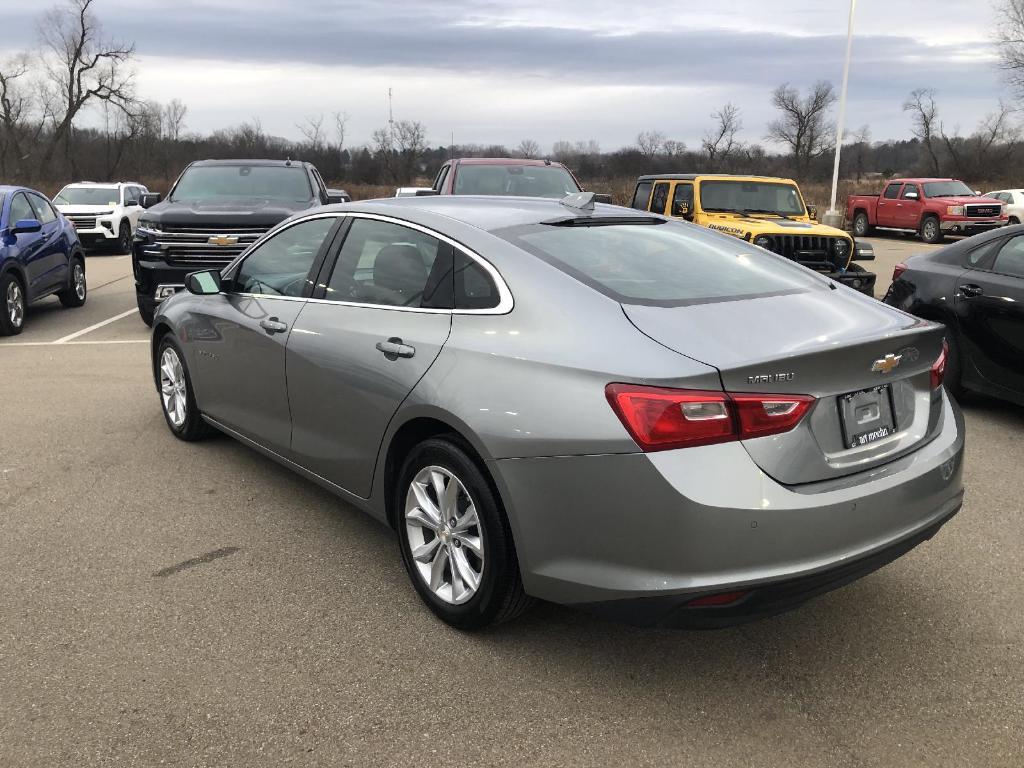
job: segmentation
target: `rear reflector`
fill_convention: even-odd
[[[907,267],[906,263],[898,263],[894,268],[892,277],[892,281],[894,282],[899,279],[902,274],[906,271]]]
[[[939,356],[933,364],[930,370],[930,378],[932,391],[939,388],[943,383],[949,352],[948,344],[944,338],[942,349]]]
[[[719,607],[733,604],[738,602],[743,599],[751,593],[750,591],[734,591],[705,596],[690,601],[686,603],[686,608],[715,607]]]
[[[675,389],[613,383],[606,386],[607,399],[627,430],[643,451],[648,452],[713,444],[783,433],[793,429],[803,418],[814,403],[814,397],[802,395],[771,395]]]

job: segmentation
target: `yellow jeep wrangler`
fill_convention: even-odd
[[[663,174],[642,176],[638,179],[631,205],[637,209],[683,219],[739,238],[789,258],[867,295],[873,295],[876,276],[852,261],[874,259],[874,253],[869,243],[857,244],[847,232],[817,223],[813,209],[808,209],[795,181],[780,178],[713,174]]]

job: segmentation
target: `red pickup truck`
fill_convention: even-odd
[[[854,235],[859,238],[869,235],[874,228],[917,232],[926,243],[941,243],[946,234],[962,234],[969,235],[1007,225],[1008,218],[1003,204],[997,199],[981,196],[961,181],[951,179],[914,178],[893,180],[887,183],[881,195],[852,195],[848,197],[846,217],[851,222]]]

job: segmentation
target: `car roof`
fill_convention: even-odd
[[[309,165],[308,162],[296,160],[262,159],[207,159],[195,161],[189,165],[194,166],[278,166],[282,167],[293,166],[300,166],[304,167]]]
[[[775,181],[791,181],[790,179],[782,177],[761,176],[741,174],[709,173],[669,173],[665,174],[649,174],[638,177],[638,182],[649,181],[672,180],[683,180],[692,181],[699,178],[704,179],[737,179]]]
[[[514,165],[537,166],[551,166],[564,167],[562,163],[550,160],[510,158],[489,158],[471,157],[469,158],[455,158],[450,162],[454,163],[470,165]]]
[[[957,181],[957,179],[947,178],[920,177],[916,178],[911,178],[901,178],[891,179],[886,183],[917,183],[940,182],[946,182]]]
[[[415,197],[391,197],[325,206],[323,210],[354,211],[399,216],[405,211],[420,220],[426,217],[443,217],[489,232],[508,227],[535,224],[555,219],[586,215],[583,211],[562,205],[558,199],[523,197],[444,195]],[[618,219],[627,218],[649,219],[653,216],[649,212],[605,204],[595,204],[593,217],[612,216]],[[443,229],[442,221],[437,224]]]

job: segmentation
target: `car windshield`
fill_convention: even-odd
[[[560,199],[566,195],[582,191],[566,168],[555,166],[462,164],[458,168],[453,191],[455,195],[495,195],[540,197]]]
[[[117,204],[120,196],[118,188],[113,186],[91,186],[87,187],[64,187],[53,199],[54,203],[60,205],[100,205]]]
[[[194,166],[186,170],[172,192],[170,200],[177,202],[191,202],[224,199],[253,198],[264,200],[301,202],[310,200],[314,196],[303,167],[289,166],[226,165]]]
[[[942,182],[927,182],[923,184],[925,196],[929,198],[954,197],[963,196],[975,196],[975,192],[962,181],[946,181]]]
[[[801,216],[805,214],[805,208],[796,185],[772,182],[729,180],[708,180],[700,183],[700,192],[701,208],[707,212],[734,212],[773,213],[788,216]]]
[[[675,222],[652,224],[616,224],[597,226],[530,225],[495,233],[550,263],[588,285],[622,303],[670,306],[780,294],[810,289],[821,281],[804,267],[733,238]]]

